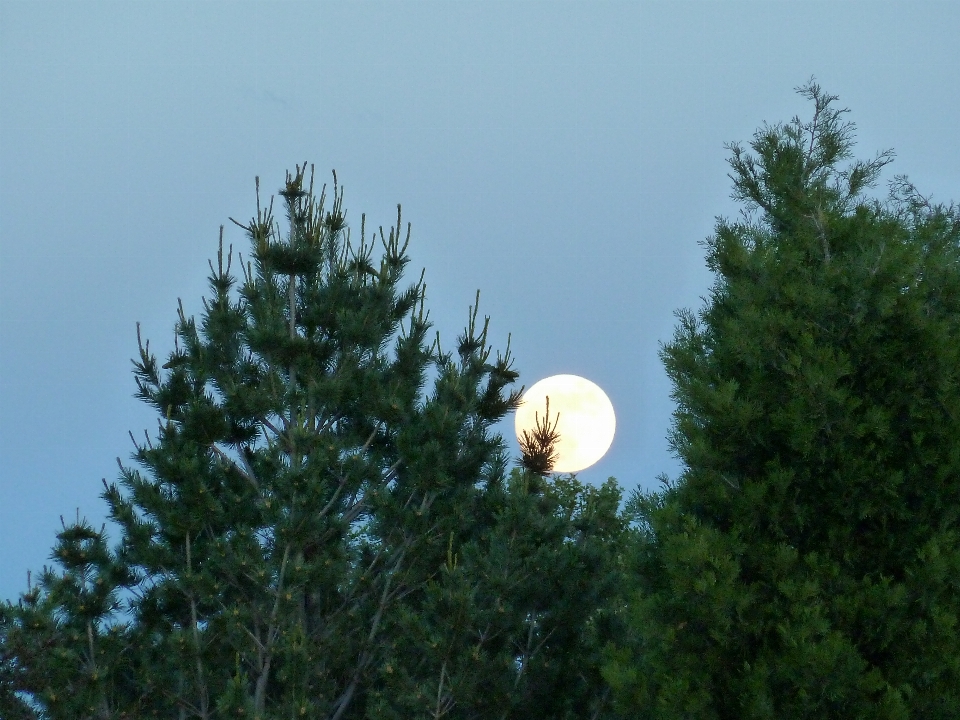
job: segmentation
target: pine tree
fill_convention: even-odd
[[[222,240],[200,323],[179,309],[175,348],[162,367],[138,334],[139,358],[133,363],[139,397],[159,411],[158,435],[137,444],[134,458],[147,473],[120,464],[120,483],[106,484],[103,495],[121,539],[111,548],[106,527],[97,530],[79,518],[61,531],[52,556],[60,570],[48,568],[17,604],[0,607],[0,714],[4,717],[356,718],[417,717],[582,717],[581,708],[601,711],[606,687],[599,673],[600,650],[610,634],[607,612],[623,525],[615,482],[595,490],[570,479],[508,469],[503,440],[491,427],[520,402],[509,350],[494,357],[475,303],[454,352],[443,352],[438,337],[430,343],[424,280],[402,289],[409,231],[401,241],[401,216],[390,232],[379,231],[379,261],[362,219],[359,243],[352,243],[335,175],[331,208],[323,191],[317,199],[305,165],[289,176],[282,191],[289,227],[286,237],[257,192],[257,214],[243,225],[253,245],[239,288]]]
[[[396,660],[384,666],[375,695],[374,718],[427,717],[566,720],[607,717],[610,693],[600,673],[603,647],[618,634],[613,602],[620,579],[617,555],[626,529],[619,511],[620,491],[612,480],[598,488],[584,486],[573,476],[555,476],[549,479],[516,468],[499,492],[486,494],[478,505],[476,528],[459,543],[452,534],[440,572],[428,581],[405,612],[397,615],[390,635],[398,643],[391,649]]]
[[[678,402],[670,441],[686,468],[662,493],[636,494],[629,503],[639,525],[633,562],[636,578],[628,601],[629,637],[611,650],[605,673],[628,717],[737,719],[758,718],[960,718],[960,237],[960,211],[929,203],[902,177],[893,182],[890,199],[882,204],[864,195],[892,154],[841,166],[852,155],[853,127],[813,81],[799,91],[814,104],[813,119],[760,129],[748,149],[731,145],[734,195],[746,208],[738,222],[719,221],[706,259],[717,280],[699,317],[683,310],[675,338],[661,352]]]
[[[488,484],[482,493],[475,493],[469,515],[458,519],[459,532],[451,531],[445,553],[425,565],[430,574],[390,620],[390,660],[383,665],[371,696],[368,717],[400,720],[409,717],[515,720],[575,720],[610,716],[610,691],[601,674],[604,646],[620,632],[614,604],[621,578],[620,558],[627,527],[620,510],[621,491],[612,478],[598,488],[585,485],[574,476],[551,474],[558,435],[548,407],[533,433],[524,433],[520,440],[522,456],[504,484]]]

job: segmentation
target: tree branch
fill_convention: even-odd
[[[249,481],[255,490],[259,492],[260,486],[251,468],[244,457],[243,460],[249,471],[242,468],[230,457],[215,444],[211,444],[211,449],[223,460],[231,467],[237,471],[240,475]]]
[[[264,711],[266,690],[272,659],[273,646],[279,634],[279,627],[277,623],[277,618],[283,587],[285,572],[289,557],[290,545],[286,544],[279,573],[273,608],[272,608],[266,635],[266,646],[261,645],[261,650],[258,654],[259,675],[256,682],[254,704],[258,716],[262,715]]]
[[[200,693],[200,717],[206,720],[209,716],[209,697],[201,655],[196,602],[191,587],[187,593],[189,598],[191,615],[191,627],[194,647],[197,677]],[[192,561],[191,556],[190,533],[187,532],[185,541],[187,569],[187,580],[189,584],[192,577]]]

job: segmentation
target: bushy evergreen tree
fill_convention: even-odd
[[[853,127],[813,81],[800,90],[813,104],[813,118],[760,129],[747,150],[733,145],[731,163],[735,195],[747,208],[740,222],[719,221],[706,260],[717,280],[700,315],[681,311],[676,336],[662,351],[677,403],[671,441],[686,469],[662,494],[636,495],[631,502],[641,533],[633,560],[636,580],[628,604],[630,633],[613,648],[605,673],[628,717],[727,719],[866,718],[944,720],[960,715],[960,212],[928,202],[902,177],[894,182],[889,202],[872,201],[864,195],[892,155],[842,165],[852,155]]]
[[[609,691],[600,673],[603,647],[619,633],[613,600],[621,577],[617,557],[626,528],[618,510],[621,492],[611,480],[598,489],[583,485],[571,475],[544,481],[537,475],[514,469],[503,488],[482,498],[473,531],[459,547],[451,541],[440,573],[426,582],[415,604],[396,616],[394,662],[384,666],[377,687],[377,711],[370,716],[388,718],[443,717],[476,719],[533,718],[564,720],[609,717]],[[430,700],[429,713],[423,712],[425,698]]]
[[[254,246],[238,289],[222,241],[200,324],[180,310],[175,349],[161,368],[146,342],[134,364],[139,396],[162,416],[156,438],[137,445],[134,457],[147,473],[121,465],[121,483],[106,485],[103,495],[120,533],[119,545],[79,518],[61,532],[52,556],[60,569],[48,569],[18,603],[0,608],[0,714],[5,718],[202,718],[583,717],[604,707],[599,651],[610,636],[609,603],[622,528],[616,484],[597,489],[519,469],[508,475],[503,439],[491,428],[520,401],[509,351],[493,356],[475,305],[453,353],[430,341],[423,279],[407,288],[400,287],[408,258],[400,224],[371,241],[362,222],[359,242],[352,243],[335,175],[331,207],[302,167],[288,177],[282,192],[290,228],[284,237],[269,204],[243,225]]]

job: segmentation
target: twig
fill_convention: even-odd
[[[200,688],[200,717],[205,719],[209,717],[209,696],[205,680],[205,676],[200,649],[200,642],[198,626],[196,602],[191,588],[188,593],[190,603],[192,632],[194,643],[197,677]],[[192,567],[190,537],[189,531],[185,539],[188,582],[192,579]]]
[[[259,675],[257,679],[255,690],[255,709],[259,717],[263,714],[269,673],[272,662],[272,649],[280,631],[276,621],[279,609],[280,599],[282,594],[285,571],[289,557],[290,545],[286,544],[278,578],[275,600],[270,617],[266,640],[266,648],[259,653]]]
[[[337,701],[336,710],[330,720],[340,720],[351,702],[363,672],[372,660],[373,656],[369,649],[375,639],[386,606],[391,597],[389,590],[396,570],[402,561],[406,551],[404,547],[400,552],[390,574],[388,574],[377,611],[374,617],[365,643],[366,647],[362,653],[349,685]]]
[[[244,464],[249,468],[249,472],[240,466],[231,458],[222,451],[216,444],[212,444],[211,448],[219,457],[225,461],[247,480],[251,483],[255,490],[259,491],[259,484],[248,462],[243,458]]]

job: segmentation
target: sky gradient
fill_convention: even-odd
[[[155,433],[156,415],[133,397],[137,321],[161,359],[172,349],[178,296],[189,314],[199,314],[221,223],[228,243],[247,254],[247,239],[227,218],[248,219],[255,211],[254,178],[259,174],[264,193],[276,192],[294,163],[313,162],[320,182],[336,169],[352,224],[391,225],[399,202],[412,226],[410,281],[425,267],[430,313],[443,339],[452,345],[479,287],[494,347],[502,350],[508,335],[524,385],[559,372],[583,375],[605,389],[617,412],[618,434],[607,457],[579,477],[595,483],[614,475],[625,489],[656,486],[656,475],[680,473],[666,441],[673,404],[658,350],[673,335],[675,309],[700,307],[712,281],[700,245],[719,216],[735,216],[724,143],[748,140],[759,126],[809,114],[809,105],[792,90],[812,76],[853,112],[861,158],[892,147],[898,155],[884,177],[904,173],[935,200],[960,199],[960,62],[956,41],[960,3],[853,1],[569,2],[54,2],[0,0],[0,598],[14,598],[47,560],[62,516],[104,521],[101,478],[113,481],[132,450],[129,434]],[[516,453],[511,419],[502,426]]]

